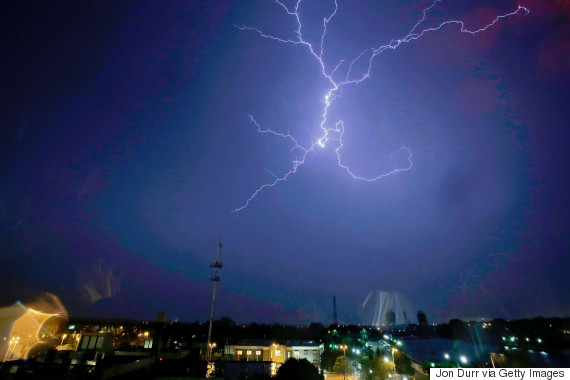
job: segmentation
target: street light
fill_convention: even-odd
[[[392,352],[392,356],[393,368],[395,374],[395,363],[394,352],[398,352],[398,349],[394,347],[392,347],[391,354]]]
[[[214,341],[213,343],[209,343],[208,347],[207,356],[207,360],[210,360],[213,349],[214,348],[216,347],[216,343]]]
[[[347,345],[340,345],[339,348],[343,350],[343,355],[348,365],[348,361],[346,357],[346,349],[348,348]],[[343,366],[343,379],[346,380],[346,366]]]

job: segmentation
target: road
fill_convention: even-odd
[[[344,378],[343,374],[339,374],[331,373],[326,375],[326,380],[344,380]],[[348,380],[359,380],[359,375],[357,374],[348,375],[347,373],[346,378]]]
[[[355,367],[355,366],[351,364],[353,370],[353,374],[347,374],[346,377],[347,380],[360,380],[359,371],[359,369]],[[343,380],[345,379],[343,374],[330,373],[328,374],[327,374],[325,379],[328,380]]]

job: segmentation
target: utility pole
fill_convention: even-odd
[[[222,246],[221,242],[218,242],[217,258],[215,262],[211,262],[210,267],[213,268],[214,273],[208,277],[211,279],[209,280],[213,282],[213,289],[212,293],[210,314],[208,335],[207,346],[207,352],[206,359],[209,361],[211,358],[212,348],[211,337],[213,321],[214,309],[215,299],[216,295],[217,285],[220,280],[219,270],[224,266],[220,260]]]

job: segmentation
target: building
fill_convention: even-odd
[[[253,342],[245,342],[241,344],[230,346],[229,353],[233,352],[233,358],[237,361],[266,361],[281,364],[285,362],[285,356],[286,346],[275,343],[271,343],[266,341],[257,341]]]
[[[418,319],[418,324],[421,325],[427,325],[427,321],[426,314],[422,311],[418,311],[417,317]]]
[[[321,358],[324,348],[324,344],[304,341],[290,341],[285,345],[267,341],[254,341],[233,345],[226,345],[224,352],[224,357],[228,360],[243,361],[266,362],[275,363],[275,368],[277,368],[286,361],[291,358],[298,359],[306,359],[318,368],[321,366]]]
[[[79,343],[77,347],[77,351],[93,353],[104,356],[105,355],[110,355],[114,353],[113,344],[113,338],[111,333],[86,333],[81,335]]]
[[[315,366],[320,369],[321,367],[321,357],[324,350],[324,344],[320,343],[315,343],[303,341],[290,341],[287,345],[286,351],[287,355],[286,359],[292,358],[299,359],[306,359]]]
[[[391,309],[390,309],[385,313],[386,323],[387,325],[391,327],[395,327],[396,323],[396,316],[395,312]]]

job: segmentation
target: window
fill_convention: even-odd
[[[242,353],[242,350],[238,350],[237,353],[238,355],[242,355],[243,351]]]
[[[91,336],[89,342],[88,349],[90,350],[94,350],[97,341],[97,337],[95,336]]]
[[[256,354],[257,356],[261,355],[261,351],[260,350],[256,350]]]
[[[247,350],[247,355],[251,355],[252,353],[252,351],[251,350]]]
[[[304,354],[306,355],[310,352],[308,350],[304,350]]]
[[[279,350],[275,350],[275,355],[277,356],[281,356],[281,351]]]

